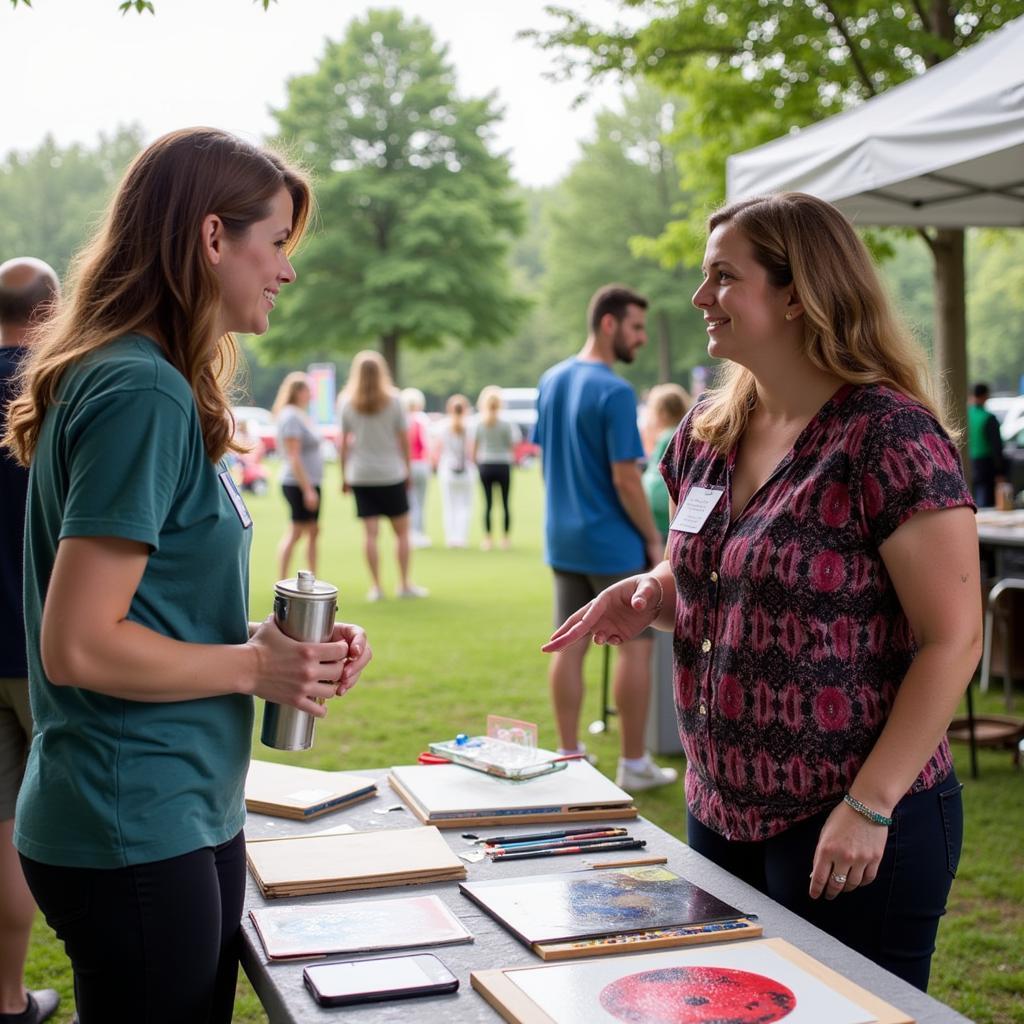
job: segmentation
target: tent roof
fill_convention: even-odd
[[[727,163],[727,192],[730,200],[785,190],[805,191],[830,200],[858,223],[947,227],[1024,225],[1024,18],[1018,18],[923,74],[852,109],[754,149],[731,156]]]

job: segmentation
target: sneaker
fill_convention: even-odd
[[[620,760],[616,776],[616,785],[630,793],[655,788],[673,783],[678,779],[678,773],[674,768],[658,766],[649,756],[645,760],[644,768],[635,769],[627,767]]]
[[[19,1014],[0,1014],[0,1024],[5,1024],[10,1021],[20,1024],[38,1024],[49,1019],[57,1009],[60,1001],[58,993],[54,989],[33,990],[27,993],[27,1007]]]
[[[484,538],[481,542],[480,547],[482,551],[488,551],[492,550],[492,542],[490,538]]]
[[[397,597],[405,599],[424,598],[429,595],[429,591],[425,588],[412,584],[407,587],[401,588],[397,593]]]
[[[376,586],[372,586],[366,596],[366,600],[371,603],[375,603],[381,601],[383,598],[383,594],[380,588]]]

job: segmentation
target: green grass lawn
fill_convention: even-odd
[[[541,745],[556,744],[547,692],[545,656],[538,650],[551,628],[550,578],[541,555],[542,493],[536,469],[517,471],[513,481],[513,546],[510,551],[479,551],[477,525],[468,550],[446,550],[442,545],[438,488],[432,483],[428,523],[435,547],[414,553],[414,580],[432,591],[429,600],[365,602],[369,584],[352,499],[337,492],[337,477],[332,466],[325,488],[319,575],[340,587],[339,618],[364,624],[371,638],[375,658],[356,689],[330,707],[329,716],[318,724],[315,748],[305,754],[272,756],[324,769],[354,769],[412,762],[429,741],[464,731],[482,731],[489,711],[539,722]],[[964,854],[933,964],[931,993],[982,1024],[1024,1024],[1024,773],[1013,770],[1008,752],[982,752],[980,780],[969,780],[965,749],[955,751],[964,788],[967,818]],[[268,496],[248,499],[255,522],[251,600],[252,618],[269,615],[276,572],[275,548],[286,520],[284,501],[274,487]],[[67,1023],[72,1013],[71,974],[60,943],[38,917],[28,967],[29,985],[58,987],[65,1001],[55,1020]],[[678,785],[637,797],[640,812],[677,837],[685,838],[681,790]],[[253,1024],[267,1020],[247,983],[241,980],[235,1020]],[[615,725],[608,735],[588,738],[603,770],[613,775],[617,752]],[[589,686],[583,722],[599,716],[599,652],[588,658]],[[391,539],[385,534],[385,591],[393,595],[395,584]],[[1001,710],[1001,700],[990,694],[982,704],[988,710]],[[662,758],[681,770],[683,759]]]

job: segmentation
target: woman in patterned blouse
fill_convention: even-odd
[[[793,193],[735,203],[711,216],[702,283],[692,300],[707,324],[709,355],[726,360],[721,385],[690,412],[668,448],[661,467],[672,501],[667,559],[652,571],[610,587],[558,629],[544,650],[558,650],[591,634],[597,643],[619,644],[651,624],[674,633],[674,693],[686,758],[689,845],[903,978],[925,989],[936,932],[960,854],[963,808],[944,732],[979,659],[981,635],[977,538],[958,453],[929,392],[926,357],[894,316],[870,258],[848,221],[827,202]]]

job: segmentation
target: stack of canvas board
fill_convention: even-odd
[[[350,900],[344,904],[267,907],[251,910],[249,914],[270,960],[309,958],[335,954],[471,942],[474,937],[436,895],[376,900]]]
[[[330,772],[276,763],[254,760],[250,763],[245,786],[245,800],[247,809],[254,812],[293,819],[306,820],[377,795],[373,779],[341,772]]]
[[[442,827],[504,825],[556,821],[612,820],[637,817],[637,811],[630,796],[584,760],[569,762],[566,770],[524,781],[514,781],[490,775],[457,765],[417,765],[392,767],[388,777],[389,783],[422,823]]]
[[[666,868],[648,866],[497,879],[462,883],[459,890],[544,959],[561,959],[728,940],[761,934],[761,928],[747,920],[740,911]]]
[[[451,762],[504,778],[519,780],[531,779],[560,770],[564,770],[568,762],[553,751],[510,742],[487,736],[475,736],[470,738],[462,737],[447,741],[430,743],[429,748],[432,754],[447,758]]]
[[[620,1024],[624,1021],[705,1024],[712,1021],[807,1024],[914,1024],[912,1018],[781,939],[757,939],[747,942],[537,966],[473,971],[470,983],[511,1024]]]
[[[451,850],[435,827],[413,827],[341,834],[301,836],[246,843],[248,866],[265,897],[293,896],[465,879],[465,865]]]

